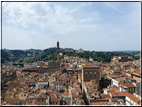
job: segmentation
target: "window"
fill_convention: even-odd
[[[131,87],[130,89],[130,93],[132,91]]]
[[[128,92],[130,92],[130,88],[128,88]]]
[[[94,78],[96,79],[96,71],[94,74]]]
[[[85,75],[86,73],[85,78],[87,78],[87,72],[86,71]]]
[[[92,79],[92,72],[90,72],[90,79]]]

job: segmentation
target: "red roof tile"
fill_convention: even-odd
[[[93,102],[92,105],[106,105],[106,102]]]
[[[141,100],[139,98],[132,94],[129,94],[128,92],[127,97],[128,97],[134,101],[135,102],[137,103]]]

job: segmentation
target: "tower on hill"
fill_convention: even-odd
[[[56,49],[57,53],[57,62],[59,62],[60,58],[59,51],[60,53],[59,42],[58,40],[57,43],[57,51]]]
[[[57,50],[56,48],[57,56],[57,61],[49,61],[48,66],[48,72],[55,72],[60,70],[60,58],[59,51],[60,53],[59,45],[59,41],[57,41]]]

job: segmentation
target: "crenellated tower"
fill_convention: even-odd
[[[60,60],[60,55],[59,54],[60,50],[59,45],[59,41],[57,41],[57,62],[61,61]]]

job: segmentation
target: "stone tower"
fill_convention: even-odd
[[[59,45],[59,41],[57,41],[57,62],[61,61],[60,60],[60,58],[59,51],[60,53]]]

